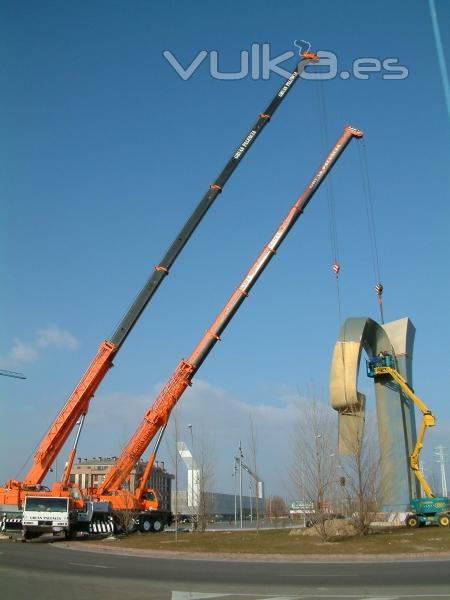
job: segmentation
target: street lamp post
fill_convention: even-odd
[[[236,460],[234,460],[234,471],[232,475],[234,478],[234,521],[235,527],[237,524],[237,474],[237,469]]]
[[[241,530],[243,527],[243,523],[242,502],[242,462],[243,456],[241,444],[241,441],[239,441],[239,487],[240,509],[240,526]]]
[[[194,531],[195,527],[195,523],[197,520],[197,516],[196,512],[197,507],[196,498],[197,494],[196,493],[196,487],[197,483],[194,480],[194,475],[195,471],[193,468],[191,479],[191,501],[192,505],[191,510],[191,531]],[[191,443],[193,462],[194,467],[195,458],[194,447],[193,428],[192,424],[188,424],[188,428],[190,432]]]

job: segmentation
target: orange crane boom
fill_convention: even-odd
[[[104,340],[87,370],[46,434],[33,458],[33,464],[23,481],[24,486],[30,488],[42,482],[79,419],[86,414],[91,399],[108,371],[112,366],[112,362],[142,313],[156,292],[164,278],[169,274],[169,270],[234,171],[237,167],[309,63],[319,61],[318,56],[311,52],[304,52],[294,71],[283,84],[265,110],[259,114],[256,122],[241,142],[221,172],[201,200],[136,298],[117,328],[110,340]],[[62,481],[67,484],[74,455],[72,450]],[[22,482],[12,480],[6,483],[6,488],[21,488]]]
[[[364,135],[361,130],[347,126],[342,135],[299,198],[294,204],[268,244],[264,248],[242,281],[189,357],[179,363],[170,379],[159,394],[151,408],[147,412],[138,428],[116,463],[109,472],[96,494],[99,497],[115,491],[119,491],[121,486],[135,465],[140,459],[151,441],[160,429],[166,426],[171,412],[187,387],[191,385],[191,380],[206,358],[237,311],[291,229],[294,225],[321,184],[351,140],[355,137],[360,138]],[[154,461],[154,452],[151,457]]]

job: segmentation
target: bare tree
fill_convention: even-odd
[[[314,507],[311,517],[314,521],[318,534],[322,540],[327,540],[330,536],[327,522],[330,516],[333,497],[335,493],[337,473],[336,466],[336,455],[337,427],[332,410],[314,399],[311,404],[306,405],[302,410],[294,435],[294,458],[291,473],[291,478],[299,499],[305,503],[309,503]]]
[[[365,535],[369,533],[371,523],[378,509],[378,500],[380,496],[380,459],[374,420],[366,417],[366,421],[364,426],[356,428],[352,439],[345,439],[345,445],[349,452],[348,456],[342,456],[340,467],[342,471],[343,483],[352,520],[358,534]]]
[[[288,512],[288,508],[286,502],[281,496],[275,495],[270,497],[271,498],[266,500],[266,514],[269,514],[270,518],[275,518],[287,516]]]
[[[167,445],[170,459],[174,469],[174,485],[175,489],[174,498],[174,504],[172,511],[174,516],[175,538],[176,543],[178,540],[178,517],[179,513],[178,498],[179,470],[179,455],[178,451],[179,429],[176,406],[172,411],[171,416],[171,440]]]
[[[137,518],[139,513],[135,507],[135,503],[134,494],[136,487],[139,483],[139,477],[142,476],[142,469],[140,469],[140,463],[138,462],[132,471],[121,485],[121,489],[127,492],[123,498],[123,508],[114,511],[114,518],[118,532],[123,535],[127,535],[136,531],[137,525]],[[122,452],[125,446],[121,443],[121,450]]]
[[[197,504],[197,527],[200,532],[205,532],[211,514],[212,502],[212,496],[211,489],[214,476],[214,454],[212,444],[209,438],[203,430],[198,437],[196,444],[196,459],[198,470],[199,481],[196,487],[198,493]]]
[[[123,483],[122,488],[127,490],[128,493],[123,497],[123,508],[114,512],[114,517],[118,530],[122,534],[127,535],[136,531],[136,527],[138,512],[134,508],[134,500],[133,495],[126,483]]]

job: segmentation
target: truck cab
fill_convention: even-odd
[[[23,537],[25,540],[34,538],[46,533],[51,533],[55,535],[60,533],[64,533],[65,537],[69,538],[76,534],[77,531],[89,531],[89,527],[92,520],[93,512],[93,503],[90,501],[86,501],[81,509],[79,507],[79,497],[67,496],[57,497],[48,495],[36,496],[26,496],[24,506],[22,517],[22,525]]]
[[[62,532],[69,534],[74,517],[70,497],[26,496],[25,501],[22,519],[22,526],[24,539],[30,539],[38,536],[44,533],[52,533],[54,534]]]
[[[145,510],[158,510],[160,507],[160,502],[158,496],[156,492],[153,488],[146,488],[143,493],[141,498],[144,506]]]

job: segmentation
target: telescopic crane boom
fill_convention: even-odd
[[[221,172],[201,200],[146,283],[125,315],[111,338],[102,342],[95,356],[80,381],[49,429],[34,456],[33,464],[22,484],[29,488],[41,483],[79,419],[86,414],[91,399],[111,366],[113,360],[147,305],[150,301],[182,250],[230,177],[309,63],[319,60],[316,54],[305,51],[293,72],[278,91],[268,106],[259,116],[256,122],[241,142]],[[69,459],[61,484],[67,484],[72,465]],[[9,481],[6,487],[21,487],[21,482]]]
[[[151,441],[160,429],[166,427],[171,411],[191,382],[193,377],[205,360],[237,311],[291,229],[321,184],[351,140],[355,137],[359,138],[363,135],[360,130],[347,126],[342,135],[302,194],[294,204],[268,244],[264,248],[241,283],[188,358],[180,362],[169,381],[157,397],[153,405],[145,415],[137,430],[116,463],[108,473],[102,485],[98,488],[96,496],[100,498],[112,493],[121,494],[120,488],[134,466],[140,459]]]

